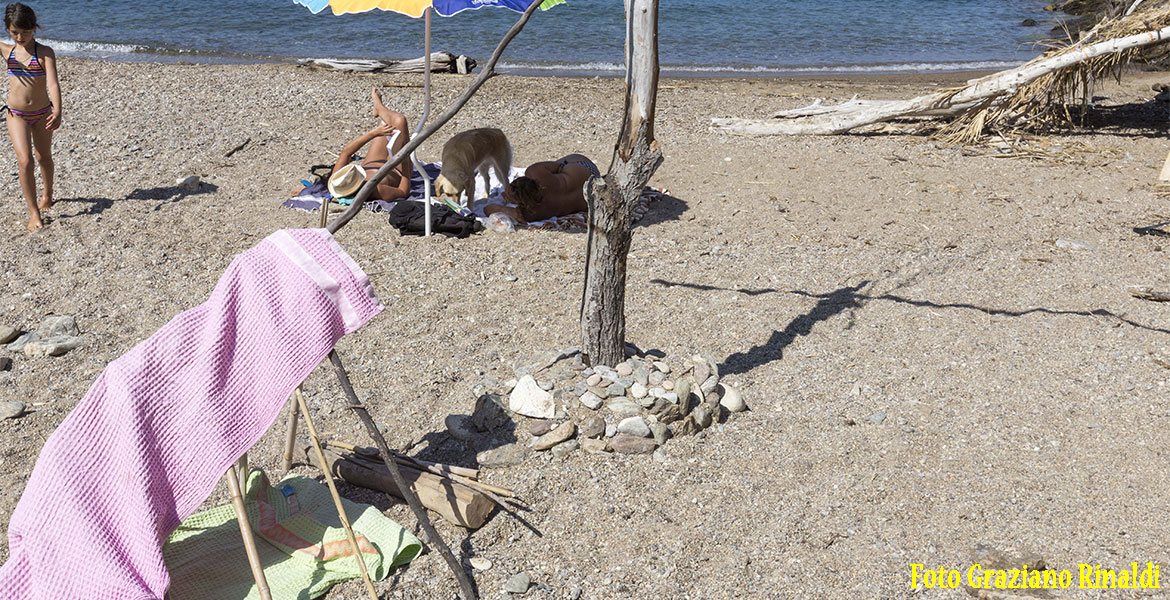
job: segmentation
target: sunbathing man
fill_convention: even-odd
[[[409,136],[406,118],[400,113],[392,111],[385,106],[376,87],[372,92],[374,114],[380,119],[377,126],[346,144],[343,148],[330,176],[352,161],[353,155],[369,142],[370,146],[362,165],[368,180],[396,153],[407,143]],[[378,183],[372,197],[387,201],[391,201],[406,197],[410,194],[410,180],[413,170],[408,157],[400,163]],[[397,130],[398,134],[388,148],[388,140]]]
[[[504,200],[517,206],[512,207],[495,204],[484,206],[485,216],[499,211],[522,223],[544,220],[588,210],[582,187],[592,177],[600,177],[599,168],[590,160],[581,154],[570,154],[556,161],[539,162],[527,167],[524,176],[518,177],[503,189]]]

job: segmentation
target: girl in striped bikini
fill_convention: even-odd
[[[14,3],[6,5],[4,21],[5,27],[15,44],[0,43],[0,49],[7,57],[10,89],[7,102],[6,124],[18,161],[20,183],[30,216],[27,227],[30,232],[44,227],[41,212],[52,206],[54,165],[51,153],[52,132],[60,127],[62,121],[60,88],[57,76],[55,55],[52,49],[35,41],[35,31],[38,27],[35,14],[31,8],[21,3]],[[42,198],[37,203],[34,157],[40,166],[44,188]]]

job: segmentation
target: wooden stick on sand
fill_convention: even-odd
[[[339,518],[346,533],[368,593],[369,593],[371,600],[379,600],[377,592],[369,575],[361,549],[357,541],[330,473],[329,466],[323,451],[309,410],[299,387],[293,392],[305,421],[319,465],[325,476],[325,480],[333,499]]]
[[[258,590],[261,600],[272,600],[271,594],[258,553],[254,536],[247,515],[240,484],[235,470],[237,465],[228,468],[226,475],[229,490],[238,521],[245,549]]]

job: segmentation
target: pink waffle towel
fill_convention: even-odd
[[[167,536],[201,505],[229,467],[269,429],[293,391],[328,354],[340,337],[354,331],[382,310],[365,275],[326,230],[280,230],[235,258],[206,302],[176,316],[159,331],[110,364],[46,442],[9,525],[9,559],[0,569],[0,596],[7,600],[127,600],[162,599],[170,583],[160,550]]]

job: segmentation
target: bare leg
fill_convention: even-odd
[[[399,131],[392,144],[388,146],[386,137],[380,137],[371,141],[366,161],[385,161],[398,152],[409,140],[409,128],[405,116],[389,109],[383,104],[378,90],[373,88],[372,97],[375,114],[386,124]],[[379,194],[383,201],[409,196],[410,180],[413,170],[410,160],[403,160],[388,176],[379,183]]]
[[[27,229],[32,232],[44,227],[36,200],[35,166],[33,162],[32,150],[30,140],[31,134],[29,125],[23,119],[9,114],[6,119],[8,130],[18,162],[19,178],[24,198],[30,215]]]
[[[42,176],[43,192],[38,208],[43,211],[53,207],[54,162],[51,153],[51,142],[53,132],[47,128],[47,119],[41,119],[37,124],[31,127],[33,145],[36,161],[40,168]]]

